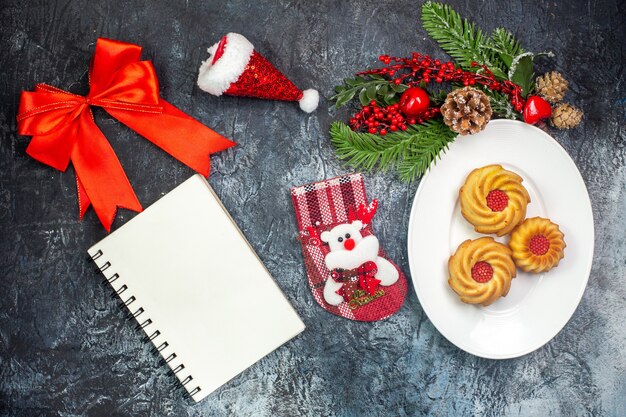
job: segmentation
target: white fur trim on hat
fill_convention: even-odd
[[[234,33],[228,33],[226,36],[226,42],[223,54],[215,63],[212,63],[214,55],[217,49],[219,42],[208,48],[209,58],[203,62],[199,70],[198,85],[201,89],[213,95],[218,96],[222,95],[229,88],[232,83],[236,82],[244,71],[253,53],[254,49],[253,45],[244,36]]]
[[[303,94],[302,98],[300,98],[299,103],[300,109],[308,113],[312,112],[318,107],[319,99],[319,94],[317,90],[311,89],[307,89],[302,92]]]

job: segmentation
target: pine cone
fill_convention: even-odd
[[[568,87],[568,81],[559,72],[553,71],[538,77],[535,85],[537,94],[549,102],[554,104],[559,102],[563,99]]]
[[[492,115],[492,109],[489,102],[489,98],[483,92],[471,87],[465,87],[450,92],[441,108],[441,112],[445,123],[453,131],[462,135],[473,134],[483,130],[489,121]]]
[[[581,110],[567,103],[563,103],[556,106],[553,110],[552,115],[550,119],[550,123],[552,126],[562,130],[574,128],[578,126],[582,120],[583,114]]]

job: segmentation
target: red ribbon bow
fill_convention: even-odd
[[[365,291],[369,294],[373,296],[376,292],[381,281],[375,278],[375,274],[378,272],[376,263],[372,261],[367,261],[359,266],[358,268],[350,270],[344,270],[336,269],[332,271],[331,275],[334,280],[338,282],[344,282],[344,284],[336,293],[347,299],[351,299],[356,287],[356,281],[354,278],[358,278],[358,287]]]
[[[98,38],[89,71],[90,92],[85,98],[44,84],[38,84],[33,92],[22,92],[17,119],[19,134],[33,136],[26,151],[32,158],[64,172],[71,161],[75,169],[80,216],[81,220],[91,203],[104,228],[109,232],[118,207],[140,212],[142,208],[114,151],[94,121],[90,106],[99,106],[112,116],[199,173],[208,176],[210,169],[209,154],[229,148],[235,143],[218,134],[159,97],[159,86],[154,67],[150,61],[140,61],[141,46],[108,39]]]

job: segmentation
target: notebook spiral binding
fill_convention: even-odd
[[[90,255],[91,260],[95,263],[99,270],[105,277],[102,282],[103,285],[109,285],[113,290],[111,294],[111,298],[118,298],[123,301],[119,305],[120,309],[129,311],[124,319],[129,320],[135,319],[137,323],[135,327],[136,331],[143,330],[153,322],[149,317],[141,322],[139,317],[144,311],[143,307],[138,307],[135,311],[131,310],[131,304],[136,301],[136,297],[132,295],[125,299],[121,296],[128,290],[128,286],[124,284],[116,290],[112,284],[121,277],[117,272],[108,277],[104,272],[113,266],[108,260],[103,265],[98,265],[97,260],[101,258],[104,254],[102,250],[98,250],[95,254]],[[159,363],[162,365],[168,364],[177,357],[175,351],[165,357],[160,353],[169,346],[168,342],[164,341],[157,346],[153,341],[162,333],[157,329],[149,335],[146,331],[146,335],[142,340],[146,342],[153,342],[152,354],[160,354],[162,358]],[[174,376],[186,368],[182,362],[174,368],[170,368],[168,375]],[[192,397],[202,390],[198,385],[191,390],[187,390],[186,397]],[[185,388],[194,379],[190,374],[179,383]]]

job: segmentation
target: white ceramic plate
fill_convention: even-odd
[[[532,352],[551,340],[570,319],[581,299],[588,280],[592,262],[594,243],[594,229],[591,205],[583,179],[571,158],[557,142],[542,130],[521,122],[505,120],[494,120],[479,134],[457,138],[440,160],[422,179],[415,196],[410,218],[408,234],[408,254],[413,283],[422,307],[436,328],[451,342],[463,350],[478,356],[495,359],[513,358]],[[532,200],[527,209],[527,217],[539,216],[548,218],[559,225],[566,242],[565,257],[555,269],[543,274],[529,274],[518,270],[517,278],[513,279],[509,294],[487,307],[464,304],[448,285],[447,261],[462,241],[482,236],[461,216],[458,198],[458,190],[472,169],[495,163],[499,164],[521,175]],[[508,243],[508,237],[497,238],[501,243]]]

